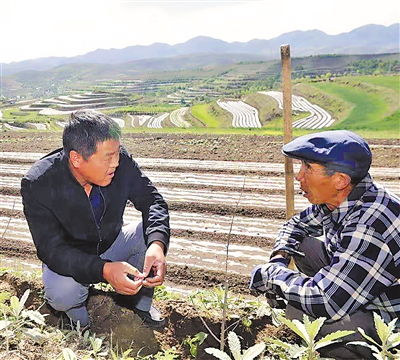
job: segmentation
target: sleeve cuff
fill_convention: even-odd
[[[168,255],[167,254],[169,247],[169,238],[164,234],[160,232],[155,232],[148,235],[147,246],[148,248],[153,242],[158,241],[160,241],[164,246],[164,255]]]

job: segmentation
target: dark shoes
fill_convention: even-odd
[[[137,309],[134,309],[135,313],[138,315],[145,325],[146,325],[153,328],[160,328],[164,326],[165,322],[165,320],[158,309],[152,305],[150,309],[150,311],[145,311]]]

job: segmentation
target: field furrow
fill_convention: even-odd
[[[253,267],[268,258],[275,237],[285,221],[281,216],[270,215],[279,210],[285,213],[285,184],[283,163],[269,163],[151,158],[137,158],[138,163],[164,196],[171,208],[171,244],[167,260],[172,270],[168,280],[169,285],[185,283],[185,279],[180,278],[183,269],[188,269],[196,279],[211,270],[217,273],[222,271],[221,265],[226,263],[229,274],[247,279]],[[19,194],[21,177],[27,172],[33,162],[42,157],[46,153],[8,152],[0,152],[0,232],[2,240],[1,253],[1,262],[5,264],[10,261],[10,256],[28,264],[33,261],[35,252],[32,239],[23,213],[22,200]],[[399,174],[399,168],[371,168],[371,175],[375,174],[381,178],[380,184],[395,193],[400,195],[400,183],[397,179]],[[141,220],[141,215],[133,206],[127,205],[124,215],[124,222],[137,222]],[[295,209],[299,211],[309,205],[308,201],[299,194],[295,194]],[[241,213],[244,208],[262,211],[256,216]],[[230,243],[227,259],[227,243],[230,238]],[[294,189],[299,192],[297,181]],[[295,171],[299,169],[299,164],[295,164]],[[30,260],[25,257],[30,254]]]

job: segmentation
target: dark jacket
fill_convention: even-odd
[[[103,268],[105,261],[98,256],[109,248],[116,238],[122,228],[124,211],[128,200],[132,202],[136,209],[142,212],[143,228],[148,247],[155,239],[163,242],[167,250],[170,235],[168,206],[151,182],[141,171],[138,165],[124,149],[121,150],[119,164],[111,183],[105,187],[100,187],[105,206],[100,226],[96,225],[90,201],[86,193],[70,171],[68,159],[61,148],[46,156],[34,164],[21,182],[21,191],[25,215],[37,250],[38,257],[52,270],[61,275],[73,277],[77,281],[83,283],[95,283],[103,281]]]

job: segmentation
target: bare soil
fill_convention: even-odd
[[[283,161],[283,156],[280,151],[283,141],[283,137],[276,137],[253,135],[221,135],[169,134],[131,133],[123,135],[123,143],[134,157],[205,160],[241,161],[250,162],[267,162],[278,163]],[[43,152],[49,152],[62,146],[61,132],[46,132],[34,133],[9,132],[0,134],[0,151]],[[400,147],[400,139],[367,139],[373,151],[373,161],[372,166],[381,167],[399,167],[400,161],[400,150],[394,146]]]
[[[190,359],[189,348],[183,344],[184,339],[201,331],[208,333],[210,329],[219,339],[221,319],[217,316],[211,317],[195,307],[180,299],[158,300],[156,304],[161,310],[167,320],[165,328],[160,331],[151,330],[140,323],[140,319],[130,310],[125,300],[111,292],[93,290],[89,299],[88,307],[92,320],[92,331],[98,335],[103,334],[109,338],[112,331],[113,342],[125,349],[131,347],[142,355],[153,354],[162,349],[175,347],[180,359]],[[135,158],[157,158],[281,163],[283,159],[281,152],[282,138],[252,135],[244,136],[228,135],[157,134],[140,133],[136,134],[124,134],[122,142]],[[61,146],[61,133],[23,132],[5,132],[0,134],[0,152],[49,152]],[[186,266],[172,265],[168,267],[167,283],[183,287],[211,288],[223,284],[225,279],[223,271],[219,272]],[[248,348],[267,336],[290,337],[295,341],[295,337],[283,329],[272,326],[269,316],[254,320],[250,331],[239,322],[233,328],[242,339],[243,348]],[[31,289],[28,307],[36,309],[43,304],[41,283],[33,280],[27,281],[8,274],[3,274],[0,279],[0,290],[5,289],[20,297],[27,288]],[[400,167],[400,140],[379,140],[369,139],[373,155],[373,167]],[[0,238],[0,256],[39,264],[33,244]],[[182,205],[172,204],[170,209],[192,212],[201,212],[223,215],[228,214],[232,215],[232,208],[228,207],[186,203]],[[249,277],[245,277],[232,273],[227,278],[230,287],[235,293],[250,296],[248,288]],[[235,210],[241,215],[251,217],[270,217],[284,219],[283,211],[259,210],[244,208]],[[244,239],[233,235],[230,242],[239,244],[243,242],[261,247],[270,248],[274,239],[251,237]],[[26,359],[52,359],[52,355],[33,345],[25,355]],[[209,359],[214,358],[202,351],[206,347],[220,347],[214,337],[209,335],[206,341],[198,350],[198,359]],[[226,234],[201,234],[200,238],[206,241],[226,242]],[[48,321],[50,325],[56,326],[60,315],[43,305],[41,311],[49,315]],[[2,210],[0,216],[24,217],[22,212],[11,210]],[[175,231],[174,236],[197,235],[191,231]],[[15,194],[15,190],[0,187],[1,194]],[[231,318],[228,324],[234,324],[236,320]]]

